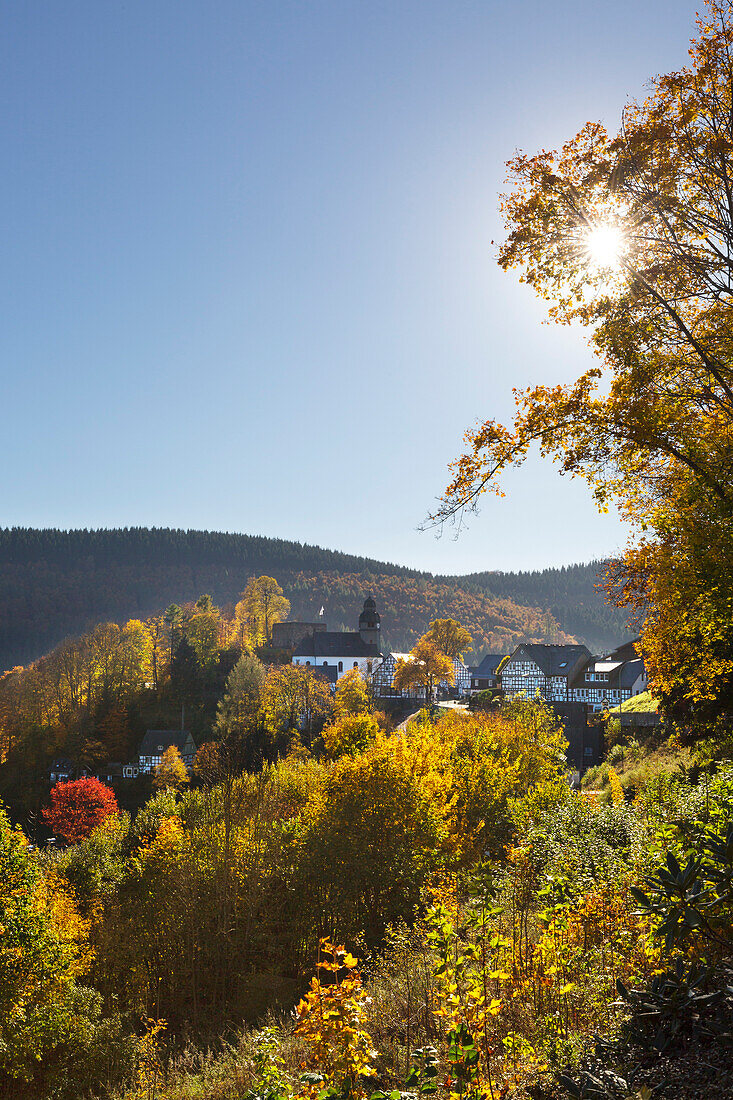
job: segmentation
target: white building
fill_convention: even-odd
[[[372,597],[367,597],[359,621],[359,632],[344,632],[323,630],[314,631],[299,642],[293,650],[292,664],[315,667],[324,670],[332,677],[334,672],[336,680],[352,669],[357,668],[364,677],[370,676],[382,661],[382,654],[380,650],[380,617],[376,610],[376,603]]]
[[[147,730],[138,750],[138,773],[149,774],[159,765],[166,750],[172,746],[177,748],[186,767],[191,768],[197,747],[189,731],[179,730]]]

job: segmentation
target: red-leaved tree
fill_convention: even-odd
[[[94,777],[86,777],[77,780],[57,783],[51,790],[50,805],[42,811],[42,815],[47,824],[59,835],[71,843],[75,843],[87,837],[96,826],[109,816],[119,812],[118,804],[113,790]]]

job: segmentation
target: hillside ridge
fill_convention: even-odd
[[[393,563],[288,540],[226,532],[144,527],[59,530],[16,527],[0,529],[0,669],[30,662],[68,636],[78,634],[98,622],[149,616],[171,603],[185,603],[206,592],[222,607],[234,602],[250,576],[267,573],[281,582],[298,618],[317,614],[322,603],[331,628],[353,627],[354,603],[367,587],[382,601],[385,639],[394,649],[408,648],[432,618],[448,614],[465,618],[476,636],[476,652],[493,647],[505,649],[519,640],[560,641],[575,636],[593,649],[604,649],[624,639],[623,614],[607,606],[594,586],[600,562],[529,573],[484,572],[463,576],[437,575]]]

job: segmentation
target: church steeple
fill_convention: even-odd
[[[374,644],[379,651],[380,645],[380,616],[376,610],[376,604],[373,597],[369,596],[364,602],[363,610],[359,618],[359,633],[363,641],[368,644]]]

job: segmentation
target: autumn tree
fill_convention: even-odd
[[[353,754],[364,751],[375,739],[381,729],[377,721],[371,714],[365,712],[347,713],[336,714],[335,720],[324,728],[322,736],[327,755],[332,759],[336,759],[346,754]]]
[[[413,688],[422,688],[425,693],[426,704],[431,705],[438,684],[442,682],[454,683],[453,662],[442,652],[428,635],[424,635],[413,648],[407,658],[398,658],[393,679],[393,687],[398,691]]]
[[[196,603],[194,609],[185,623],[184,629],[186,638],[195,651],[199,663],[202,669],[207,670],[213,667],[218,657],[220,636],[220,610],[214,606],[210,595],[203,595]]]
[[[436,722],[424,713],[409,723],[402,737],[378,736],[374,750],[386,752],[398,767],[414,780],[444,824],[445,851],[449,858],[469,863],[490,852],[500,856],[512,834],[516,800],[530,795],[536,807],[562,799],[568,790],[565,776],[567,743],[556,715],[544,702],[522,699],[509,702],[491,714],[477,715],[455,709],[445,712]]]
[[[359,669],[355,668],[347,671],[340,678],[336,686],[335,705],[336,716],[357,715],[367,714],[371,709],[371,701],[365,680]]]
[[[73,1042],[89,1041],[93,1030],[89,1005],[75,983],[86,967],[85,942],[88,929],[59,881],[44,879],[39,861],[31,852],[21,830],[11,828],[5,812],[0,808],[0,1017],[0,1091],[4,1097],[60,1095],[60,1081],[53,1081],[54,1071],[63,1076],[64,1052],[73,1054]]]
[[[235,775],[261,767],[265,757],[266,725],[264,714],[264,697],[266,678],[266,667],[252,654],[244,652],[227,678],[224,696],[219,702],[213,731],[220,740],[217,750],[217,766],[223,770],[222,774]]]
[[[146,625],[150,639],[150,661],[153,686],[158,689],[166,663],[165,657],[170,645],[166,620],[163,614],[152,616],[146,620]]]
[[[600,123],[589,123],[557,152],[518,155],[508,164],[512,189],[502,203],[508,233],[498,256],[503,269],[520,268],[522,280],[550,303],[550,314],[557,322],[587,325],[600,363],[568,386],[540,386],[516,393],[517,414],[510,428],[489,420],[467,433],[467,451],[456,463],[436,523],[465,514],[485,491],[499,491],[501,471],[522,463],[533,443],[559,463],[562,471],[586,478],[601,509],[613,500],[640,533],[614,577],[614,586],[638,612],[654,688],[689,712],[702,705],[715,712],[733,692],[733,643],[727,594],[733,584],[733,224],[731,213],[733,133],[733,17],[727,1],[707,0],[686,69],[653,78],[647,100],[627,106],[619,132],[610,135]],[[680,667],[668,628],[683,620],[691,654],[697,648],[715,671],[707,687],[686,661]]]
[[[153,785],[157,789],[171,788],[178,791],[189,782],[189,775],[185,764],[178,749],[175,745],[171,745],[164,751],[159,764],[154,768]]]
[[[333,713],[334,701],[329,683],[308,666],[283,665],[271,667],[268,671],[263,696],[264,716],[272,739],[276,744],[285,747],[296,730],[302,732],[309,741]]]
[[[219,742],[209,741],[201,745],[195,755],[192,765],[192,771],[195,777],[206,787],[212,788],[221,780],[223,773]]]
[[[274,578],[266,576],[250,579],[235,608],[235,620],[238,625],[238,636],[242,647],[253,648],[270,645],[272,641],[272,628],[275,623],[285,619],[290,609],[290,603],[283,594],[283,590]]]
[[[253,655],[244,653],[232,670],[227,679],[225,693],[218,707],[215,729],[221,738],[246,731],[256,720],[261,706],[266,677],[265,666]]]
[[[472,644],[472,636],[462,625],[452,618],[432,620],[426,637],[433,642],[439,651],[452,660],[461,656],[463,652],[470,649]]]
[[[110,788],[94,777],[86,777],[76,780],[57,783],[52,789],[50,795],[50,805],[42,810],[42,815],[48,826],[70,843],[75,843],[87,837],[106,817],[120,812],[114,792]]]
[[[380,746],[373,746],[362,755],[344,755],[327,775],[322,790],[306,809],[303,831],[304,859],[300,870],[304,917],[321,922],[322,927],[334,927],[338,935],[352,934],[352,929],[363,929],[370,944],[377,944],[387,924],[410,919],[439,841],[441,824],[420,787]]]

